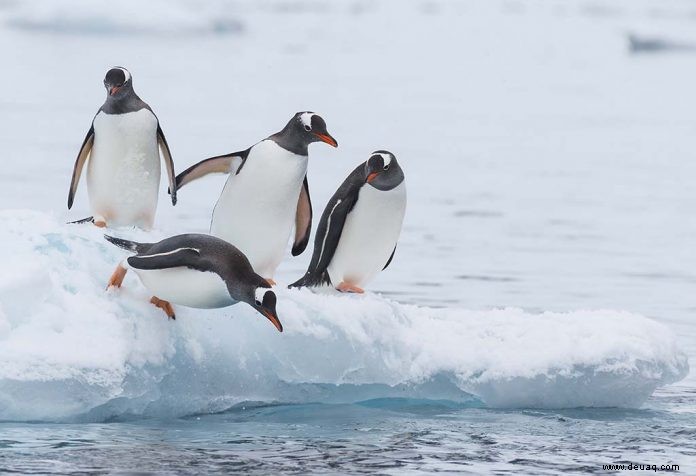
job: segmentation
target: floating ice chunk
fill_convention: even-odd
[[[177,307],[177,320],[169,323],[161,311],[148,303],[149,296],[134,275],[127,276],[122,290],[107,292],[103,288],[114,267],[127,253],[102,240],[102,231],[89,225],[64,225],[47,215],[29,211],[1,211],[0,216],[0,261],[4,264],[0,282],[0,419],[124,418],[131,414],[167,416],[221,410],[244,401],[347,402],[396,397],[471,402],[474,397],[491,407],[639,406],[659,386],[677,381],[687,375],[688,363],[668,328],[650,319],[620,311],[589,311],[531,314],[518,309],[471,311],[460,309],[436,309],[400,304],[370,293],[363,296],[330,295],[278,288],[278,311],[286,332],[278,333],[263,317],[244,304],[217,310],[197,310]],[[159,234],[121,230],[118,235],[152,242],[163,238]]]

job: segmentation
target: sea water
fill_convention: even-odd
[[[513,473],[606,472],[602,464],[678,465],[687,475],[696,465],[696,380],[687,363],[696,355],[693,240],[696,235],[692,113],[693,56],[686,47],[641,54],[629,50],[628,34],[693,45],[690,2],[544,2],[288,2],[143,5],[125,1],[115,10],[77,0],[56,5],[49,1],[0,4],[0,101],[4,151],[0,181],[2,264],[0,290],[0,469],[17,472],[304,473],[436,471]],[[100,230],[61,224],[89,214],[83,182],[72,212],[63,209],[73,161],[93,114],[103,100],[102,76],[115,63],[133,72],[135,89],[157,112],[179,170],[209,156],[240,150],[280,128],[296,110],[319,111],[341,146],[336,151],[320,144],[311,146],[309,179],[316,221],[326,201],[348,172],[377,148],[394,151],[406,173],[410,204],[395,259],[363,297],[280,290],[279,310],[287,331],[281,335],[244,305],[218,311],[179,310],[177,323],[166,322],[131,275],[120,292],[103,293],[104,281],[124,253],[100,240]],[[121,236],[146,239],[205,229],[224,179],[210,178],[183,188],[175,209],[161,199],[155,232],[114,231]],[[287,284],[303,274],[309,255],[282,264],[279,281]]]

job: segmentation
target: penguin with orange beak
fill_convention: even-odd
[[[122,261],[110,277],[107,288],[121,286],[129,268],[133,270],[153,296],[150,302],[165,312],[170,319],[176,319],[172,303],[195,308],[222,308],[241,302],[247,303],[266,318],[282,333],[283,328],[276,312],[277,297],[266,281],[253,271],[247,258],[234,246],[218,238],[201,234],[185,234],[171,237],[156,243],[140,243],[105,235],[106,240],[135,254]]]
[[[133,88],[133,78],[128,70],[122,67],[114,67],[107,72],[103,82],[107,94],[106,100],[95,116],[83,142],[74,165],[68,196],[68,210],[72,207],[83,170],[86,166],[86,176],[90,207],[94,216],[76,222],[91,222],[100,227],[135,226],[145,229],[151,229],[154,223],[157,206],[161,171],[160,154],[165,166],[170,188],[172,206],[176,204],[175,171],[171,153],[158,119],[149,105],[136,94]]]
[[[210,233],[235,245],[247,256],[255,271],[273,285],[275,271],[282,260],[293,229],[295,229],[292,250],[293,257],[302,254],[308,243],[311,229],[312,211],[307,175],[309,145],[316,142],[322,142],[337,148],[337,141],[328,133],[325,120],[313,111],[297,112],[282,130],[242,151],[210,158],[193,165],[176,177],[176,189],[210,173],[226,173],[228,177],[212,215]]]
[[[391,263],[401,230],[406,207],[406,190],[404,173],[393,154],[385,150],[379,150],[372,153],[371,157],[352,172],[334,194],[323,212],[315,238],[313,256],[306,274],[289,287],[296,287],[330,285],[343,292],[364,293],[363,286]]]

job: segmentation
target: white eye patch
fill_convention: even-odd
[[[125,76],[125,79],[124,84],[130,80],[131,79],[131,75],[128,70],[122,67],[116,67],[119,69],[123,71]]]
[[[311,123],[312,117],[316,114],[312,112],[306,112],[300,115],[300,120],[304,126],[307,126],[311,128]]]
[[[270,290],[266,288],[262,288],[260,287],[255,290],[255,300],[258,302],[262,303],[265,296],[267,292],[270,292]]]
[[[374,151],[373,155],[379,155],[383,158],[384,166],[389,166],[389,165],[392,160],[392,156],[390,154],[375,152]]]

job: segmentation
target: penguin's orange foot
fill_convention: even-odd
[[[100,219],[101,220],[96,220],[94,221],[94,225],[100,228],[104,228],[106,227],[106,223],[105,221]]]
[[[161,309],[167,314],[168,318],[174,320],[176,319],[174,310],[172,306],[168,301],[162,300],[154,296],[149,301],[157,307]]]
[[[266,281],[270,286],[275,286],[276,284],[276,282],[271,278],[267,278]]]
[[[363,294],[364,290],[360,287],[349,284],[343,281],[335,288],[339,291],[346,293],[352,293]]]
[[[114,287],[120,288],[127,272],[127,269],[120,264],[119,264],[109,279],[108,283],[106,288],[107,290],[113,286]]]

